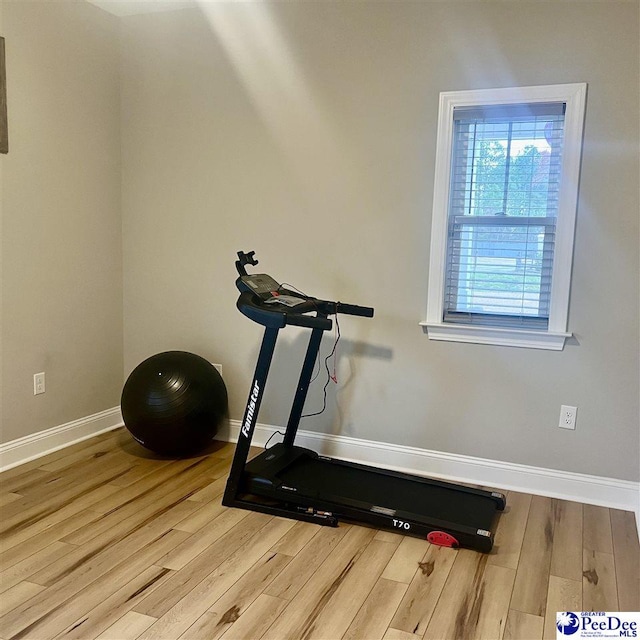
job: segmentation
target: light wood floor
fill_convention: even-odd
[[[0,558],[0,638],[165,639],[354,639],[373,640],[555,638],[556,611],[640,611],[638,538],[632,513],[510,492],[507,496],[508,510],[501,516],[493,554],[436,547],[424,541],[356,526],[324,527],[221,507],[220,501],[234,445],[219,443],[205,456],[177,461],[155,459],[132,441],[125,430],[114,431],[3,473],[1,479],[2,543]]]

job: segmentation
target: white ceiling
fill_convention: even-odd
[[[90,3],[116,16],[127,16],[137,14],[176,10],[188,7],[192,7],[196,5],[196,0],[86,0]]]

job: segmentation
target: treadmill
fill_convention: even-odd
[[[246,265],[256,266],[258,262],[252,252],[238,252],[236,285],[240,293],[236,306],[242,314],[264,327],[264,334],[231,468],[222,502],[226,506],[246,509],[328,526],[336,526],[342,520],[427,539],[430,543],[457,548],[465,547],[488,553],[493,547],[493,533],[498,513],[504,509],[506,502],[503,494],[330,458],[294,444],[296,435],[324,332],[332,329],[331,315],[343,314],[373,318],[373,308],[314,298],[286,288],[266,274],[247,274]],[[283,441],[269,448],[247,463],[250,447],[279,331],[289,325],[310,329],[310,336]]]

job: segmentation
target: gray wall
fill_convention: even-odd
[[[125,371],[156,351],[173,348],[192,350],[223,364],[234,418],[240,419],[261,336],[261,330],[236,312],[233,261],[237,250],[256,250],[264,271],[313,294],[376,307],[375,320],[342,319],[338,392],[331,388],[326,416],[303,421],[304,428],[405,445],[637,481],[638,475],[638,3],[541,3],[537,2],[355,3],[211,3],[200,9],[123,19],[123,198]],[[418,325],[425,313],[438,94],[445,90],[587,81],[589,89],[569,326],[576,336],[562,352],[430,342]],[[275,425],[285,424],[302,345],[302,336],[294,330],[284,333],[259,421]],[[557,428],[560,404],[579,406],[576,432]],[[317,382],[308,408],[320,407],[322,382]]]
[[[265,272],[315,294],[375,306],[375,320],[342,318],[338,365],[339,387],[331,388],[326,416],[304,421],[304,428],[387,442],[631,480],[638,480],[638,253],[638,3],[451,2],[447,3],[212,3],[198,9],[117,19],[85,3],[2,2],[8,62],[10,155],[2,157],[2,442],[116,406],[124,376],[142,359],[163,349],[188,349],[223,364],[234,418],[240,419],[262,331],[235,311],[234,251],[255,249]],[[445,90],[582,81],[590,83],[569,326],[576,336],[562,353],[428,341],[418,325],[425,312],[438,93]],[[300,331],[284,332],[260,422],[283,425],[304,343]],[[579,406],[576,432],[557,429],[560,403]],[[47,394],[32,396],[32,374],[47,372]],[[310,410],[322,404],[321,381],[310,397]]]
[[[9,154],[2,157],[2,443],[102,411],[117,405],[123,378],[122,303],[122,259],[120,201],[120,144],[118,19],[87,3],[2,2],[3,34],[6,40],[9,132]],[[46,394],[33,397],[33,373],[46,372]]]

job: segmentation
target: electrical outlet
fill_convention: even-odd
[[[574,430],[576,426],[577,407],[571,406],[562,405],[561,408],[559,423],[559,427],[562,428]]]
[[[45,372],[34,374],[33,379],[34,390],[33,391],[34,395],[42,394],[45,393]]]

